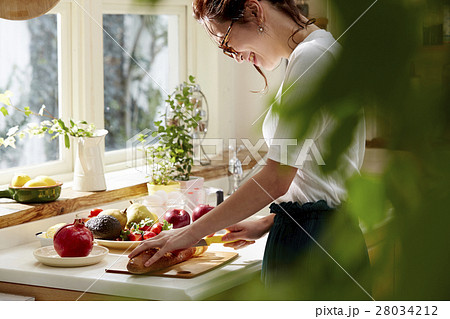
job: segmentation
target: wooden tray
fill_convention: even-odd
[[[208,251],[198,257],[195,257],[183,262],[162,270],[145,274],[142,275],[170,277],[177,278],[192,278],[209,271],[221,266],[231,261],[237,257],[238,253],[234,252],[218,251],[216,252],[212,251]],[[129,258],[125,256],[121,256],[117,260],[111,267],[105,270],[108,273],[132,274],[127,271],[127,265]]]

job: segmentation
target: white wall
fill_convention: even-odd
[[[264,86],[263,79],[250,63],[238,63],[223,54],[209,37],[201,25],[194,21],[196,33],[197,55],[193,62],[196,66],[192,68],[196,75],[203,91],[207,96],[210,108],[210,123],[207,138],[223,138],[227,140],[231,138],[248,138],[255,144],[258,139],[262,137],[261,127],[265,116],[263,114],[269,106],[271,98],[277,91],[281,83],[285,67],[283,62],[276,70],[271,72],[265,71],[269,84],[269,92],[264,95],[259,93],[254,93],[250,91],[260,91]],[[328,0],[310,0],[310,17],[328,17]],[[329,30],[332,25],[332,19],[329,18]]]

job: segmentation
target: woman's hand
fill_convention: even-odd
[[[224,246],[236,249],[240,249],[255,243],[255,240],[260,238],[268,232],[273,223],[274,214],[270,214],[269,216],[262,218],[258,220],[250,221],[244,221],[231,226],[225,229],[230,232],[223,236],[223,241],[227,241],[238,240],[231,243],[224,244]]]
[[[190,247],[201,239],[194,235],[190,226],[186,226],[181,228],[164,231],[152,238],[145,240],[128,255],[129,258],[132,258],[144,251],[151,248],[160,248],[158,252],[153,255],[153,257],[146,261],[144,265],[147,267],[156,261],[166,253],[172,251],[176,250],[183,249]]]

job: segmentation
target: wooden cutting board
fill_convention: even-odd
[[[168,277],[179,278],[192,278],[209,271],[221,266],[231,261],[237,257],[238,253],[234,252],[218,251],[208,251],[201,255],[202,256],[195,257],[183,262],[159,271],[145,274],[143,275]],[[109,268],[105,271],[109,273],[132,274],[127,271],[127,265],[129,258],[126,256],[122,256],[117,259],[117,261]]]

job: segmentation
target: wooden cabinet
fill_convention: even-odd
[[[144,300],[144,299],[129,298],[125,297],[92,293],[85,293],[78,291],[44,287],[4,282],[0,282],[0,293],[3,293],[31,297],[38,301],[121,301]]]

